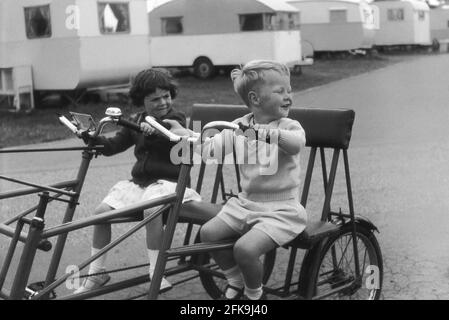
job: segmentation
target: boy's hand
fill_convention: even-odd
[[[141,122],[140,127],[141,130],[145,136],[149,136],[156,133],[156,129],[154,129],[151,125],[146,122]]]
[[[190,130],[189,130],[185,128],[175,120],[167,119],[161,121],[168,124],[170,125],[170,131],[180,136],[191,136]]]
[[[278,129],[270,128],[269,127],[265,125],[255,124],[253,128],[256,132],[258,140],[263,141],[267,143],[277,143],[279,138],[279,131]]]

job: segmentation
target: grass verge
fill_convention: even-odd
[[[38,143],[62,139],[72,137],[72,134],[64,126],[60,125],[57,119],[57,113],[65,114],[69,111],[73,111],[91,114],[97,120],[103,117],[105,109],[109,106],[120,107],[124,114],[132,112],[134,108],[130,106],[128,102],[121,102],[116,100],[109,102],[91,103],[81,104],[75,107],[71,106],[37,109],[30,114],[12,113],[0,110],[0,148]],[[380,55],[368,57],[351,57],[344,59],[332,59],[316,60],[312,66],[304,67],[302,75],[291,75],[292,91],[296,92],[384,67],[414,57],[410,55],[398,56],[388,56]],[[177,79],[179,83],[179,95],[175,102],[176,107],[189,115],[191,110],[191,106],[195,103],[210,103],[241,104],[242,102],[234,92],[229,77],[221,75],[207,81],[197,79],[189,75],[178,75]],[[108,130],[115,130],[115,127]]]

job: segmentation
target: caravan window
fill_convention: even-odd
[[[26,35],[28,39],[51,37],[52,32],[51,30],[50,5],[46,5],[44,6],[40,6],[30,7],[24,8],[26,28]]]
[[[418,20],[425,20],[425,11],[423,10],[418,10]]]
[[[276,25],[275,30],[288,30],[299,29],[299,13],[278,13],[275,15]]]
[[[397,8],[395,9],[388,9],[387,14],[387,19],[390,21],[400,21],[404,20],[404,9],[402,8]]]
[[[264,15],[264,30],[276,30],[277,26],[276,25],[276,18],[275,14],[271,13],[268,13]]]
[[[299,13],[265,13],[263,14],[252,14],[240,15],[240,30],[243,31],[268,30],[291,30],[299,28]]]
[[[370,8],[364,8],[363,10],[363,14],[364,24],[370,26],[374,26],[375,24],[375,19],[374,10]]]
[[[166,35],[169,34],[182,34],[183,32],[183,28],[182,17],[168,17],[166,18],[162,18],[162,34]]]
[[[243,31],[250,31],[263,30],[264,28],[264,19],[263,14],[244,14],[246,15],[241,15],[239,16],[240,24],[240,30]]]
[[[98,3],[98,11],[100,32],[103,34],[121,33],[130,32],[130,27],[129,10],[128,3],[115,3]]]
[[[347,10],[345,9],[331,9],[330,12],[330,23],[343,23],[347,22]]]
[[[291,30],[295,29],[299,29],[300,21],[299,23],[300,18],[299,16],[299,12],[297,13],[288,13],[288,29]]]

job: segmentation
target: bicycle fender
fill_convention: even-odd
[[[371,231],[375,231],[379,233],[380,233],[377,227],[367,218],[360,215],[356,215],[355,218],[355,223]]]

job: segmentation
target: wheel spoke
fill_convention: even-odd
[[[348,241],[345,247],[344,251],[342,251],[342,255],[340,260],[338,264],[337,265],[339,268],[341,265],[341,263],[344,258],[345,258],[345,254],[347,249],[349,245],[349,241]]]
[[[321,262],[316,273],[315,286],[315,291],[316,296],[322,296],[331,299],[376,299],[379,295],[381,289],[369,289],[363,286],[365,275],[364,271],[367,266],[372,264],[377,265],[380,258],[377,252],[378,248],[377,241],[373,244],[370,231],[365,230],[357,231],[355,240],[357,252],[354,249],[354,238],[351,230],[347,229],[334,239],[329,240],[329,244],[324,246],[325,253],[321,255]],[[362,278],[361,282],[356,281],[355,272],[355,264],[356,260],[362,266],[361,273]]]

